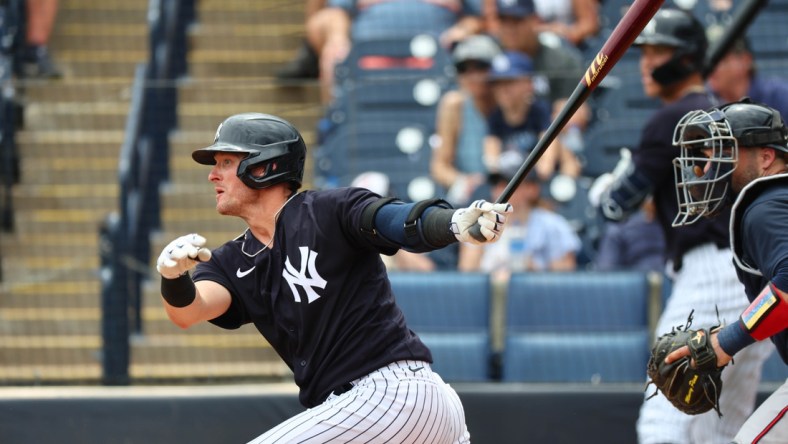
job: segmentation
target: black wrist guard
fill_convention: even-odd
[[[455,209],[435,208],[430,211],[423,219],[422,226],[422,234],[426,242],[431,245],[437,247],[444,247],[458,241],[456,237],[450,228],[451,224],[451,220],[456,210]]]
[[[170,305],[177,308],[185,307],[191,304],[196,298],[196,288],[189,274],[186,273],[174,279],[169,279],[162,277],[161,282],[161,294],[164,300]]]

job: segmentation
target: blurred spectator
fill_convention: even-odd
[[[463,38],[481,31],[483,24],[480,15],[480,0],[448,0],[440,2],[425,0],[397,0],[381,2],[376,0],[328,0],[326,7],[321,8],[309,17],[306,24],[307,41],[319,59],[319,75],[321,83],[321,97],[324,104],[330,103],[333,93],[334,67],[348,56],[352,40],[390,36],[415,35],[425,33],[440,36],[441,43],[448,48]]]
[[[656,210],[652,199],[647,197],[642,204],[640,210],[625,220],[620,222],[610,221],[606,222],[597,253],[593,263],[593,268],[602,271],[631,270],[663,272],[665,267],[665,241],[664,234],[656,218]]]
[[[489,76],[496,105],[488,120],[489,134],[485,139],[484,148],[484,161],[489,171],[496,171],[501,153],[507,151],[516,151],[523,156],[527,156],[536,144],[550,124],[551,112],[549,105],[535,96],[532,78],[533,66],[530,58],[525,54],[513,51],[509,51],[494,58]],[[553,143],[544,153],[535,166],[536,171],[542,181],[552,178],[560,155],[560,146]]]
[[[394,270],[401,271],[417,271],[426,272],[433,271],[437,268],[435,264],[426,253],[415,253],[400,249],[392,256],[380,255],[388,271]],[[368,171],[358,175],[351,183],[351,187],[356,187],[365,188],[383,197],[389,196],[390,192],[390,182],[388,176],[383,173],[375,171]]]
[[[276,74],[277,78],[282,79],[317,79],[319,75],[318,56],[306,37],[302,42],[297,51],[296,56],[281,69]],[[326,0],[305,0],[305,30],[311,18],[326,5]]]
[[[502,52],[500,47],[492,37],[481,34],[471,36],[459,42],[452,54],[454,64],[457,74],[457,89],[446,92],[441,99],[438,106],[436,124],[437,143],[432,154],[431,165],[431,174],[435,181],[448,190],[446,198],[453,206],[463,206],[469,203],[474,190],[486,180],[486,169],[482,160],[484,139],[487,134],[487,118],[495,106],[495,102],[487,78],[493,58]]]
[[[596,35],[600,29],[599,6],[599,0],[534,0],[536,10],[542,22],[538,27],[539,33],[548,32],[554,34],[577,47],[582,47],[586,38]]]
[[[774,77],[766,77],[758,75],[754,58],[747,37],[735,40],[729,51],[720,61],[708,79],[708,84],[711,90],[720,97],[723,102],[727,103],[737,101],[746,96],[750,97],[754,102],[766,104],[778,110],[784,118],[788,117],[788,83],[785,79]]]
[[[557,156],[557,168],[560,172],[573,178],[579,177],[582,169],[582,164],[577,157],[584,151],[585,143],[585,133],[590,121],[591,111],[588,103],[583,103],[570,118],[554,142],[559,152]],[[559,99],[553,103],[551,119],[554,120],[563,108],[568,99]]]
[[[26,0],[24,5],[26,18],[25,31],[25,42],[17,58],[17,74],[22,77],[31,78],[60,78],[63,74],[53,61],[50,54],[48,46],[58,10],[58,0]]]
[[[585,70],[579,50],[559,44],[548,44],[548,39],[539,39],[539,27],[542,21],[537,14],[533,0],[497,0],[496,22],[494,28],[501,43],[505,50],[524,52],[533,60],[535,73],[533,81],[537,95],[552,102],[562,98],[567,98],[571,96]]]
[[[507,228],[499,241],[488,246],[479,247],[464,245],[460,246],[459,270],[464,271],[482,271],[486,272],[501,271],[495,278],[506,279],[511,272],[530,271],[571,271],[576,269],[576,257],[581,247],[581,241],[566,219],[555,213],[539,206],[540,190],[540,181],[537,174],[532,170],[524,179],[508,201],[515,208],[513,213],[507,217]],[[493,193],[492,197],[497,198],[503,191],[508,183],[515,175],[524,160],[523,156],[516,152],[507,152],[501,156],[497,172],[489,175]]]

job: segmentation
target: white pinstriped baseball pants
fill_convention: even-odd
[[[637,431],[640,444],[668,443],[673,444],[711,444],[730,443],[744,422],[753,410],[764,361],[775,348],[770,341],[762,341],[748,347],[735,355],[733,365],[728,365],[722,373],[723,387],[720,401],[721,419],[714,410],[698,415],[686,415],[675,408],[660,394],[642,404],[637,424]],[[690,312],[694,309],[692,328],[708,328],[717,324],[715,306],[719,308],[720,319],[725,323],[734,323],[749,304],[742,284],[738,281],[730,250],[718,248],[711,243],[693,249],[684,255],[682,268],[674,278],[672,291],[657,326],[656,336],[669,332],[673,326],[684,326]],[[654,390],[653,385],[648,388],[645,397],[651,396]]]
[[[330,395],[326,401],[287,420],[252,441],[248,444],[291,443],[335,443],[462,444],[470,442],[461,401],[454,390],[432,371],[428,363],[420,361],[398,361],[375,371],[353,382],[354,388],[338,396]]]

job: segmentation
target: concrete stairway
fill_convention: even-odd
[[[67,75],[60,81],[29,81],[19,87],[25,101],[25,126],[18,136],[22,161],[22,181],[14,191],[16,231],[0,235],[3,275],[0,293],[0,384],[97,383],[101,375],[100,299],[98,226],[118,206],[118,156],[123,137],[134,65],[147,60],[146,2],[127,2],[120,0],[73,0],[62,2],[53,39],[53,53]],[[256,110],[279,115],[298,125],[310,147],[321,111],[316,83],[284,87],[277,85],[270,74],[290,58],[300,41],[303,25],[303,3],[278,0],[201,0],[197,2],[198,23],[190,30],[189,77],[179,82],[179,128],[171,136],[171,181],[163,190],[163,230],[155,235],[149,267],[152,278],[144,288],[142,335],[133,335],[131,375],[134,382],[180,382],[186,378],[193,380],[282,378],[290,373],[253,327],[228,332],[206,324],[183,331],[167,320],[159,300],[155,258],[168,241],[187,232],[200,232],[213,248],[243,231],[242,221],[220,216],[215,213],[212,187],[207,183],[208,169],[191,161],[190,151],[211,143],[217,124],[230,114]]]
[[[106,215],[117,208],[118,155],[123,137],[133,66],[147,59],[146,3],[117,1],[73,0],[60,3],[59,17],[51,41],[53,54],[65,72],[65,78],[55,81],[29,80],[17,82],[17,92],[24,105],[24,128],[17,134],[22,170],[21,182],[14,189],[16,231],[0,235],[4,279],[0,288],[0,383],[17,384],[97,381],[100,377],[100,285],[98,273],[98,227]]]

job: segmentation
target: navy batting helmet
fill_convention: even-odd
[[[231,116],[222,122],[217,129],[214,142],[211,146],[195,150],[192,154],[193,160],[205,165],[215,165],[214,157],[217,152],[242,153],[247,155],[240,163],[236,175],[250,188],[260,189],[284,182],[291,182],[300,187],[303,177],[306,152],[306,146],[300,133],[292,124],[278,117],[260,113],[244,113]],[[261,173],[258,167],[263,167]]]
[[[651,45],[661,45],[675,48],[674,54],[669,61],[655,69],[652,73],[654,80],[663,85],[668,85],[683,79],[696,72],[701,72],[708,44],[705,28],[701,22],[690,13],[681,9],[665,8],[658,11],[634,41],[634,46]]]

